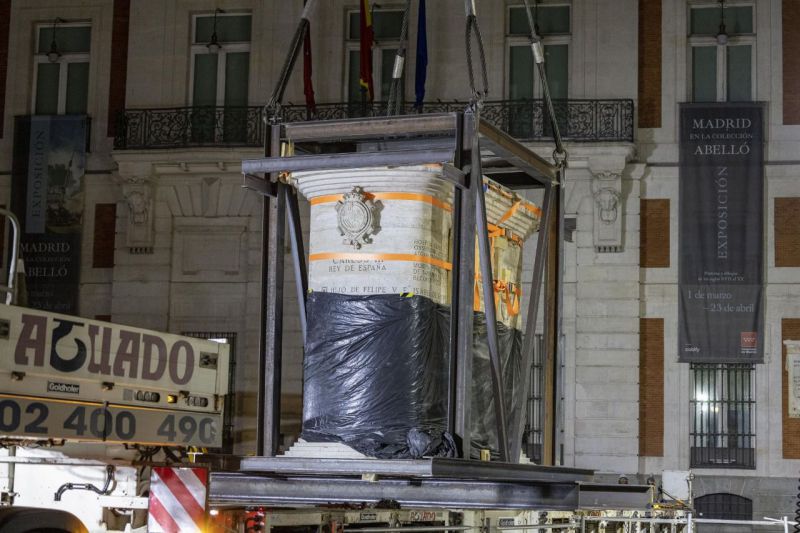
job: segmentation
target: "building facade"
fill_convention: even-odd
[[[565,247],[563,334],[559,356],[561,398],[551,451],[536,459],[643,479],[666,470],[693,470],[695,495],[710,517],[791,515],[800,467],[800,421],[789,418],[782,341],[800,338],[800,230],[794,214],[800,206],[800,159],[800,45],[792,33],[800,8],[788,0],[626,0],[540,0],[536,20],[544,41],[548,79],[569,153],[565,198],[568,238]],[[77,314],[160,330],[224,339],[234,344],[235,363],[230,433],[235,451],[245,454],[254,450],[260,309],[261,198],[242,188],[240,161],[263,153],[263,106],[272,91],[303,3],[247,0],[26,0],[1,0],[0,9],[0,204],[12,205],[16,145],[26,116],[87,114],[89,127],[84,175]],[[679,103],[740,101],[765,103],[764,277],[765,341],[763,364],[697,365],[678,363]],[[541,104],[542,90],[530,57],[525,17],[519,2],[480,0],[477,7],[486,50],[490,89],[484,116],[549,159],[553,147]],[[358,1],[330,0],[316,7],[311,24],[314,86],[319,117],[341,118],[365,112],[358,86]],[[424,110],[460,109],[468,98],[462,1],[444,0],[427,3],[428,70]],[[287,267],[283,383],[287,436],[297,432],[302,390],[302,352],[290,273]],[[388,100],[393,58],[400,39],[404,1],[374,5],[376,43],[373,55],[376,101]],[[412,2],[409,53],[402,93],[408,110],[414,100],[413,63],[418,2]],[[294,75],[285,98],[290,121],[307,118],[300,73]],[[725,44],[718,39],[720,21],[725,25]],[[726,412],[709,422],[708,409]]]

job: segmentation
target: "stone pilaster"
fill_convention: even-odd
[[[575,372],[574,457],[575,466],[628,474],[638,472],[638,382],[640,293],[639,284],[639,223],[640,179],[643,172],[643,165],[625,163],[625,159],[596,161],[591,159],[575,185],[575,194],[582,195],[578,210],[575,306]]]

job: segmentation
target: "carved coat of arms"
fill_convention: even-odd
[[[338,201],[336,205],[338,229],[345,238],[342,243],[351,245],[356,249],[360,249],[364,245],[372,242],[371,236],[379,232],[379,212],[378,208],[361,187],[356,186],[351,192],[344,194],[342,200]]]

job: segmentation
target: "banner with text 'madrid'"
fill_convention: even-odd
[[[83,115],[17,117],[15,127],[12,194],[12,209],[19,218],[22,226],[21,250],[25,265],[27,289],[27,305],[32,308],[77,315],[80,272],[82,220],[84,208],[84,189],[83,185],[86,153],[87,117]]]
[[[683,104],[680,111],[680,150],[679,347],[679,361],[705,363],[763,362],[763,107],[759,104],[743,104]]]

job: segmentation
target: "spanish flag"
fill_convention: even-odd
[[[367,101],[374,101],[374,92],[372,62],[372,50],[374,39],[372,14],[368,0],[360,0],[360,84],[362,92],[366,93]]]

